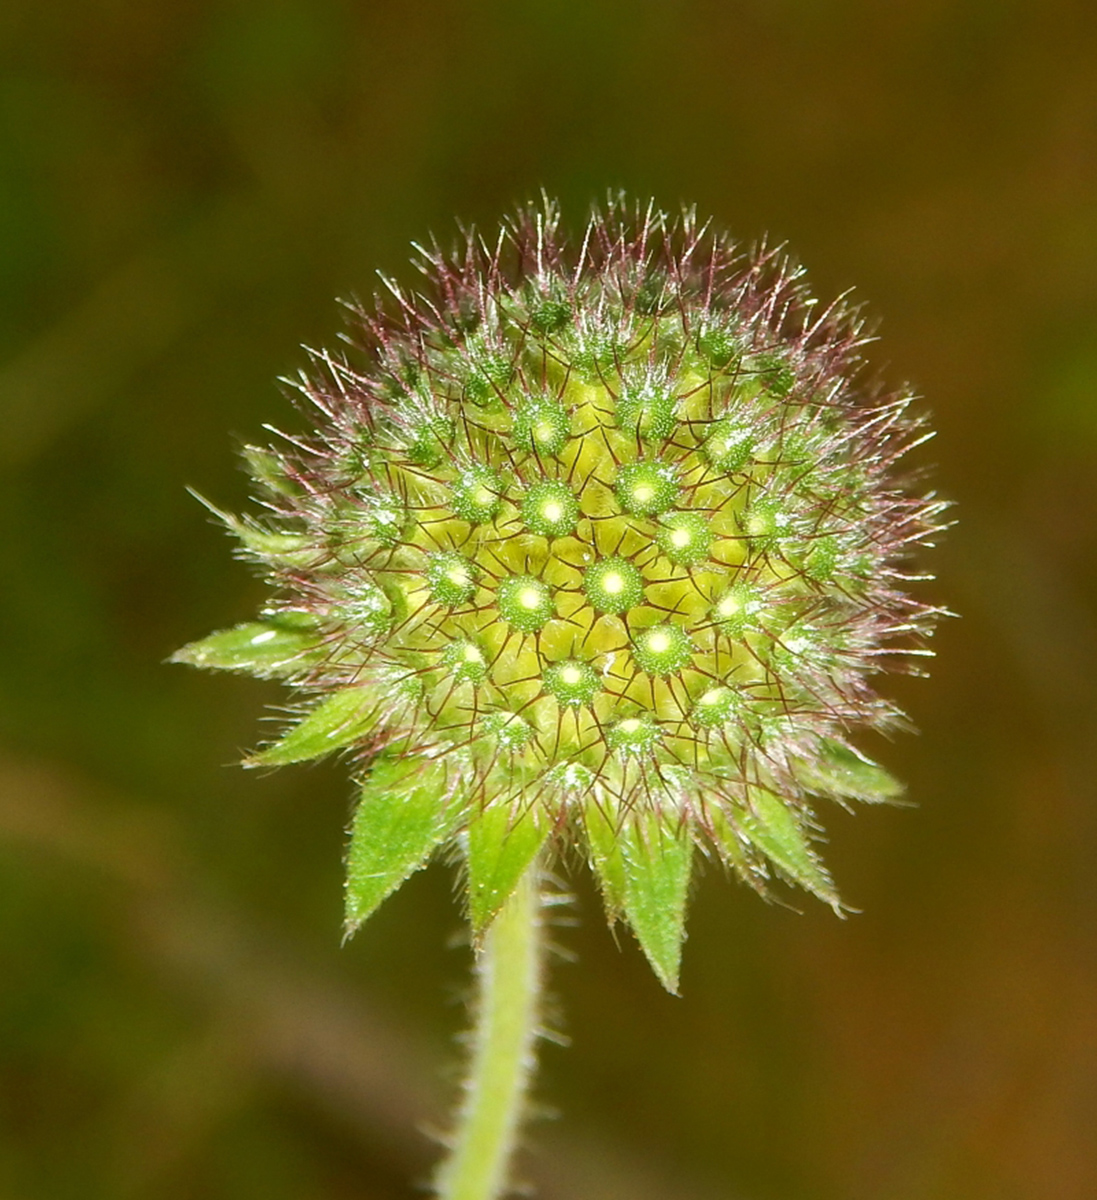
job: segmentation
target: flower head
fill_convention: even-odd
[[[905,392],[887,394],[858,382],[861,321],[841,303],[819,310],[793,265],[774,250],[744,252],[685,213],[676,219],[614,201],[569,243],[552,204],[523,209],[490,243],[469,234],[458,253],[422,252],[425,291],[352,313],[362,361],[321,353],[299,386],[318,419],[314,435],[246,453],[268,514],[263,521],[222,516],[276,590],[263,619],[186,647],[181,660],[286,679],[302,697],[302,719],[249,762],[278,765],[350,748],[363,780],[348,860],[348,923],[353,928],[440,845],[459,844],[467,864],[470,917],[483,930],[545,843],[581,842],[600,880],[610,914],[628,920],[664,983],[675,987],[693,847],[713,852],[759,889],[773,871],[840,905],[811,844],[812,798],[882,800],[899,788],[848,740],[859,728],[893,726],[900,714],[870,686],[880,666],[920,652],[935,611],[905,595],[898,563],[936,528],[940,504],[900,489],[893,464],[922,434]]]

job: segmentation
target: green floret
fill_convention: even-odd
[[[618,354],[623,355],[627,352],[627,347],[619,346],[616,338],[610,333],[598,330],[588,330],[579,335],[574,336],[569,347],[572,369],[586,380],[597,380],[609,369],[613,367]]]
[[[551,590],[540,580],[530,575],[516,575],[505,578],[499,586],[496,598],[499,612],[504,621],[513,628],[525,633],[537,633],[556,615]]]
[[[483,524],[489,522],[498,514],[502,501],[503,484],[499,475],[489,467],[481,465],[473,465],[465,469],[451,488],[451,507],[457,517],[473,524]]]
[[[773,669],[794,675],[803,672],[826,671],[834,667],[839,659],[839,652],[844,648],[845,640],[843,633],[832,628],[821,628],[805,620],[800,620],[787,627],[767,650],[768,665]]]
[[[434,602],[452,607],[467,602],[475,594],[479,572],[473,563],[457,552],[436,552],[428,557],[426,572],[431,598]]]
[[[471,402],[479,407],[500,407],[500,393],[506,389],[513,374],[513,365],[509,359],[495,355],[486,355],[476,361],[475,365],[470,369],[465,381],[464,394]]]
[[[628,611],[643,600],[643,577],[637,567],[626,559],[614,556],[597,561],[585,570],[583,577],[583,591],[594,608],[601,613],[621,614]]]
[[[562,481],[549,480],[536,484],[527,490],[521,501],[520,511],[523,522],[530,532],[545,537],[561,537],[571,534],[575,529],[580,512],[579,503],[570,487]]]
[[[812,544],[806,558],[805,569],[809,578],[818,583],[829,581],[833,577],[840,559],[840,544],[837,538],[832,536],[826,536],[816,539]]]
[[[408,521],[408,515],[405,507],[396,497],[383,495],[367,502],[362,517],[361,532],[367,539],[379,542],[385,546],[394,546],[400,539]]]
[[[731,420],[725,418],[715,422],[710,428],[702,447],[704,457],[715,470],[729,473],[742,470],[752,459],[755,447],[753,437],[750,432],[739,427]]]
[[[648,516],[662,514],[672,507],[681,491],[676,469],[671,465],[649,460],[642,460],[632,463],[626,463],[619,468],[614,483],[614,492],[623,510],[631,516]]]
[[[564,794],[575,795],[589,792],[596,782],[596,777],[593,771],[579,763],[573,762],[560,762],[551,767],[546,773],[545,778],[546,783],[560,790]]]
[[[618,426],[628,432],[638,432],[641,438],[652,441],[666,439],[673,434],[677,424],[675,395],[669,389],[646,382],[640,385],[630,384],[624,386],[615,404],[615,419]]]
[[[478,685],[486,680],[489,669],[487,660],[481,647],[472,639],[462,638],[449,643],[443,652],[443,662],[453,678],[460,682],[468,682]]]
[[[418,420],[412,424],[406,435],[406,456],[413,465],[427,469],[432,469],[440,464],[446,456],[446,446],[452,443],[455,431],[455,425],[452,419],[445,417],[438,417],[432,420]]]
[[[359,582],[347,589],[347,595],[332,607],[332,615],[341,621],[354,633],[369,638],[379,636],[389,631],[393,623],[393,605],[383,588],[368,582]]]
[[[570,430],[570,416],[557,397],[543,396],[525,399],[514,409],[513,430],[516,442],[524,449],[548,456],[558,455],[567,442]]]
[[[711,366],[717,369],[723,369],[741,354],[738,338],[729,330],[718,327],[711,327],[702,331],[698,337],[698,349]]]
[[[767,499],[760,499],[749,506],[740,516],[740,528],[757,550],[767,550],[776,547],[789,525],[788,516],[778,501]]]
[[[501,749],[512,751],[521,750],[531,741],[534,735],[533,727],[526,720],[514,713],[505,711],[494,711],[485,715],[482,722],[484,730],[495,739]]]
[[[758,356],[751,361],[751,366],[757,373],[765,389],[775,396],[784,397],[791,391],[796,382],[796,374],[788,361],[779,354],[766,352]]]
[[[608,728],[606,736],[610,749],[623,757],[643,755],[650,752],[661,739],[661,731],[652,717],[647,712],[638,716],[630,717],[617,721]]]
[[[663,623],[643,631],[634,638],[632,645],[632,656],[641,670],[652,676],[667,676],[681,671],[690,661],[695,650],[686,631],[679,626],[671,623]]]
[[[599,675],[590,664],[579,660],[571,659],[548,666],[544,673],[544,689],[564,707],[577,707],[589,705],[597,694],[602,690]]]
[[[529,317],[531,326],[539,333],[546,334],[555,332],[562,328],[570,319],[572,312],[571,305],[565,300],[545,298],[530,306]]]
[[[664,556],[677,566],[695,566],[707,560],[713,539],[713,535],[709,520],[699,512],[679,512],[669,514],[664,518],[656,537],[657,543]]]
[[[690,714],[690,721],[694,726],[708,729],[721,727],[735,718],[742,708],[742,700],[734,690],[725,686],[716,686],[705,691],[697,700]]]
[[[712,610],[713,621],[721,631],[735,638],[741,638],[747,630],[757,627],[758,616],[764,609],[764,596],[761,590],[753,584],[742,582],[734,585],[717,600]]]

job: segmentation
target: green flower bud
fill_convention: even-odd
[[[629,211],[622,200],[595,217],[582,238],[566,240],[554,205],[521,210],[498,238],[473,236],[451,257],[433,249],[424,259],[425,291],[373,316],[356,315],[353,342],[366,350],[352,371],[321,354],[306,386],[321,425],[300,449],[246,452],[266,510],[263,522],[218,514],[277,589],[277,611],[184,648],[181,661],[286,680],[309,706],[296,725],[248,761],[274,765],[342,749],[356,756],[362,791],[348,858],[348,926],[357,925],[437,849],[457,849],[467,862],[471,918],[482,933],[533,856],[577,836],[600,880],[609,912],[631,923],[661,979],[674,988],[694,844],[714,852],[756,887],[775,874],[840,905],[810,840],[816,799],[887,799],[898,786],[850,744],[858,729],[891,729],[901,715],[871,687],[881,667],[920,650],[937,610],[902,593],[900,561],[941,527],[939,501],[902,493],[894,465],[919,429],[907,396],[860,382],[860,317],[839,303],[819,312],[796,271],[774,254],[753,257],[691,217]]]

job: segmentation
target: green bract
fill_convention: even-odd
[[[849,742],[857,728],[892,726],[899,714],[869,686],[879,666],[919,647],[935,613],[901,592],[895,563],[937,526],[938,503],[898,491],[891,469],[918,432],[906,395],[858,387],[859,321],[839,304],[817,314],[795,267],[770,251],[744,257],[726,237],[699,230],[691,213],[676,219],[614,203],[573,244],[561,236],[554,207],[523,209],[498,237],[426,255],[427,294],[354,319],[364,364],[322,354],[300,388],[320,418],[315,438],[246,454],[270,517],[224,520],[273,583],[277,598],[264,618],[189,645],[178,657],[195,665],[278,676],[299,689],[302,719],[251,761],[273,765],[342,749],[354,756],[362,790],[348,854],[347,920],[351,929],[440,846],[457,845],[466,860],[471,920],[482,932],[533,859],[565,838],[578,838],[601,882],[610,914],[630,922],[664,984],[675,987],[693,848],[699,844],[760,889],[774,872],[840,905],[813,848],[812,797],[879,801],[899,788]]]

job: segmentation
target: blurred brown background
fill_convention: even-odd
[[[799,914],[760,902],[710,869],[695,891],[681,1000],[663,995],[633,944],[614,945],[584,872],[573,873],[578,924],[557,934],[578,960],[555,968],[553,986],[571,1049],[546,1048],[539,1097],[563,1114],[533,1126],[523,1171],[549,1200],[1088,1200],[1097,1194],[1097,811],[1093,768],[1097,706],[1097,8],[1081,0],[471,0],[467,4],[302,0],[6,0],[0,9],[0,962],[0,1195],[17,1200],[391,1200],[414,1197],[436,1153],[421,1127],[442,1122],[453,1084],[468,959],[448,868],[421,873],[347,949],[339,946],[342,833],[350,794],[339,764],[259,776],[232,768],[278,689],[162,665],[176,645],[248,616],[262,593],[183,485],[233,506],[245,495],[232,441],[296,419],[272,383],[341,328],[334,296],[372,290],[376,267],[406,279],[406,242],[466,218],[486,223],[544,185],[577,221],[608,185],[698,207],[741,235],[789,239],[825,298],[853,284],[884,322],[875,362],[925,393],[941,435],[920,457],[959,506],[928,594],[963,614],[941,630],[933,679],[893,684],[923,734],[877,750],[908,782],[916,809],[828,813],[830,863],[860,915],[842,923],[813,901]]]

